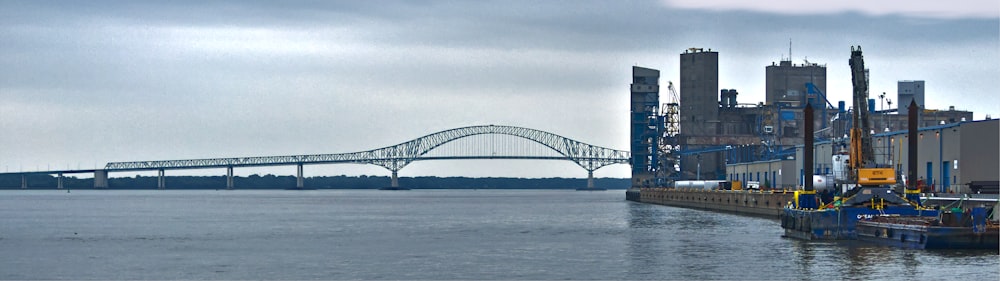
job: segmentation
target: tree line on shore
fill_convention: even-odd
[[[574,189],[587,187],[587,180],[579,178],[517,178],[495,177],[482,178],[462,177],[399,177],[400,187],[415,189]],[[305,188],[314,189],[375,189],[389,186],[390,180],[389,176],[341,176],[330,176],[308,177],[304,179]],[[235,189],[279,189],[296,188],[296,176],[259,175],[255,174],[245,177],[233,176]],[[227,180],[226,176],[165,176],[166,189],[225,189]],[[133,177],[116,177],[109,179],[109,189],[157,189],[158,177],[137,175]],[[30,174],[27,179],[29,189],[56,189],[58,182],[56,175]],[[626,189],[631,185],[630,179],[614,178],[594,178],[595,188],[614,189]],[[93,189],[93,178],[79,178],[67,176],[63,178],[63,187],[69,189]],[[20,189],[22,185],[22,176],[14,174],[0,175],[0,189]]]

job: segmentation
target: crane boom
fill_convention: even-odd
[[[662,107],[663,113],[662,115],[666,116],[667,121],[665,133],[671,137],[674,137],[680,133],[679,101],[679,96],[674,87],[672,81],[668,81],[668,88],[669,102]]]
[[[849,62],[851,69],[853,85],[853,126],[851,132],[850,170],[853,180],[859,184],[864,185],[895,184],[894,170],[890,168],[877,168],[872,145],[870,119],[868,105],[868,82],[865,70],[861,47],[851,47],[851,57]]]
[[[679,178],[678,167],[680,160],[680,147],[678,143],[678,136],[680,132],[679,97],[672,82],[668,82],[669,103],[665,103],[661,108],[660,118],[662,119],[664,131],[662,135],[658,150],[660,166],[657,170],[656,178],[658,182],[662,180],[667,181],[671,181]]]

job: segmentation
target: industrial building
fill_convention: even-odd
[[[989,182],[995,185],[1000,178],[1000,133],[1000,119],[969,121],[922,128],[918,130],[918,159],[917,180],[922,180],[928,187],[928,191],[939,192],[971,193],[970,185]],[[794,189],[804,183],[803,147],[798,145],[794,157],[735,163],[727,165],[726,171],[728,180],[759,181],[762,187],[780,189]],[[877,162],[894,168],[897,173],[904,174],[908,169],[908,141],[907,131],[903,130],[872,135]],[[846,178],[839,168],[845,166],[847,146],[846,139],[839,139],[816,143],[814,151],[814,174],[831,180]]]
[[[970,121],[919,128],[918,133],[918,160],[917,177],[921,179],[935,192],[970,193],[969,186],[978,182],[997,182],[1000,178],[1000,120],[993,119],[989,120]],[[896,171],[906,171],[908,141],[906,131],[896,131],[873,135],[873,141],[876,151],[882,151],[875,160],[895,167]]]
[[[814,125],[818,145],[815,150],[816,175],[831,175],[835,167],[831,156],[847,149],[844,140],[851,126],[850,109],[843,101],[831,102],[826,97],[826,65],[815,63],[794,64],[788,59],[766,66],[765,102],[738,102],[739,91],[730,87],[720,89],[718,72],[720,60],[719,52],[700,48],[689,48],[680,54],[680,70],[679,117],[672,121],[657,110],[668,108],[656,106],[659,95],[658,69],[633,67],[632,100],[632,124],[633,186],[649,186],[661,181],[706,179],[755,181],[769,188],[793,188],[803,183],[802,163],[803,107],[808,104],[815,108]],[[951,107],[947,110],[933,110],[924,108],[924,81],[898,81],[897,101],[916,101],[919,107],[918,125],[926,139],[932,134],[946,141],[930,143],[923,138],[920,143],[920,162],[929,167],[921,169],[920,177],[940,191],[955,190],[973,181],[998,181],[998,120],[972,121],[973,113]],[[881,110],[876,110],[876,99],[868,99],[867,109],[871,114],[873,139],[886,164],[905,163],[905,155],[900,160],[898,138],[905,137],[908,117],[905,110],[896,110],[883,93]],[[652,153],[666,143],[677,143],[671,152]],[[665,134],[663,129],[675,125],[679,122],[679,135]],[[975,164],[976,168],[960,165],[963,161]],[[945,169],[943,163],[951,160],[952,169]],[[968,148],[968,142],[977,142],[979,147]],[[667,161],[677,156],[679,163]],[[976,171],[960,171],[963,166]],[[985,152],[980,147],[991,147]]]
[[[826,66],[815,63],[794,64],[789,60],[783,60],[778,63],[765,67],[766,76],[765,87],[765,105],[773,107],[775,111],[782,112],[772,124],[773,133],[779,138],[778,143],[792,144],[801,142],[795,138],[801,134],[798,129],[803,126],[801,112],[788,109],[802,109],[806,103],[817,104],[822,104],[825,99],[826,85]]]
[[[897,98],[895,102],[885,93],[877,95],[878,99],[869,99],[868,107],[872,113],[872,127],[877,133],[904,130],[908,130],[908,112],[907,107],[914,101],[918,107],[918,127],[925,127],[956,123],[973,120],[973,111],[956,110],[955,106],[949,106],[947,110],[930,109],[925,106],[925,81],[904,80],[897,82]],[[850,126],[848,120],[833,121],[835,128]],[[844,111],[842,104],[837,110]]]
[[[657,149],[663,122],[659,121],[659,89],[658,80],[660,75],[658,70],[636,66],[632,68],[633,80],[631,86],[630,119],[630,137],[631,142],[630,147],[633,186],[647,185],[651,184],[657,164]]]
[[[719,53],[710,49],[690,48],[680,54],[680,131],[676,141],[684,151],[680,156],[680,174],[673,179],[715,179],[723,177],[722,169],[725,163],[724,154],[718,151],[719,147],[734,144],[756,143],[760,142],[760,119],[764,110],[753,105],[742,105],[737,102],[738,91],[734,89],[725,89],[720,92],[718,78]]]
[[[691,47],[680,54],[680,134],[676,137],[680,146],[680,172],[673,179],[726,179],[725,165],[727,161],[726,150],[734,146],[752,145],[759,157],[772,158],[790,153],[790,148],[796,144],[801,144],[802,108],[807,102],[817,105],[826,100],[823,93],[826,87],[826,66],[814,63],[794,64],[790,61],[785,61],[765,67],[766,77],[766,102],[739,103],[738,98],[740,92],[736,89],[718,89],[719,52]],[[830,109],[817,114],[832,115],[837,113]],[[833,124],[822,124],[821,129]],[[816,118],[825,120],[830,118]]]
[[[924,91],[925,81],[897,81],[897,104],[904,105],[908,105],[912,102],[916,102],[917,106],[924,108],[925,106]]]
[[[778,64],[772,63],[772,65],[765,67],[766,77],[765,86],[766,92],[765,104],[785,103],[793,107],[800,107],[805,104],[810,94],[816,94],[815,90],[807,88],[807,83],[811,83],[819,90],[825,93],[826,89],[826,66],[815,63],[807,63],[799,65],[794,64],[789,60],[783,60]]]

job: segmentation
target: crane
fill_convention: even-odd
[[[678,170],[680,159],[680,148],[677,138],[680,132],[679,96],[672,82],[668,80],[668,86],[669,102],[662,105],[660,116],[664,126],[664,130],[659,143],[659,166],[656,177],[658,182],[673,180],[679,177]]]
[[[870,115],[867,102],[868,98],[868,80],[866,76],[862,51],[860,45],[856,48],[852,46],[851,51],[850,65],[853,85],[853,103],[854,109],[852,114],[853,126],[850,131],[850,144],[849,168],[852,181],[862,186],[892,185],[896,183],[894,178],[895,172],[892,168],[882,168],[876,166],[872,145]]]
[[[854,187],[841,197],[832,198],[833,202],[828,204],[817,202],[817,193],[811,181],[806,181],[804,188],[794,192],[794,203],[786,207],[781,214],[782,227],[785,231],[785,236],[810,240],[831,239],[856,239],[861,231],[856,227],[863,218],[884,215],[930,217],[938,216],[936,211],[919,206],[919,190],[906,191],[907,199],[887,185],[895,184],[894,172],[892,168],[884,168],[876,166],[871,139],[869,113],[867,106],[868,85],[861,48],[852,46],[849,62],[852,76],[854,110],[852,111],[853,125],[850,131],[850,148],[849,171]],[[813,120],[813,107],[808,103],[804,109],[806,115],[803,152],[804,178],[812,177],[814,147]]]
[[[671,80],[668,82],[669,103],[663,104],[661,115],[666,117],[665,132],[665,136],[674,137],[680,133],[679,112],[679,96]]]

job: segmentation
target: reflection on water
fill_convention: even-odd
[[[629,245],[629,274],[625,277],[638,279],[649,278],[649,274],[659,274],[666,279],[705,279],[738,280],[752,279],[835,280],[900,280],[955,279],[943,273],[949,272],[993,280],[1000,276],[1000,262],[996,253],[988,251],[952,251],[942,252],[900,249],[867,244],[862,242],[810,241],[782,238],[778,220],[664,206],[630,203],[628,207]],[[954,265],[948,269],[940,269],[941,263]],[[960,264],[971,261],[978,264]]]
[[[811,267],[814,261],[814,256],[815,246],[809,242],[803,241],[791,241],[791,245],[795,250],[795,259],[793,260],[798,260],[797,264],[799,268],[800,273],[805,276],[809,277],[814,275],[811,269]]]
[[[901,261],[904,266],[905,277],[910,278],[918,278],[921,268],[921,263],[917,258],[916,251],[901,251],[902,257]]]
[[[666,217],[662,214],[664,209],[658,206],[649,204],[644,204],[632,202],[627,202],[628,212],[628,220],[629,228],[634,229],[650,228],[655,227],[661,227],[668,221],[661,218]]]
[[[804,241],[787,239],[794,250],[789,261],[794,262],[799,270],[799,274],[807,280],[819,280],[814,276],[829,276],[837,273],[838,279],[857,280],[912,280],[935,279],[952,280],[959,276],[974,276],[994,278],[1000,277],[1000,269],[996,268],[999,263],[996,251],[948,251],[939,256],[935,251],[896,248],[870,244],[858,241]],[[959,274],[951,277],[946,273]]]
[[[628,271],[630,278],[639,279],[657,279],[656,275],[658,264],[658,258],[664,254],[662,249],[658,247],[662,244],[660,240],[663,237],[656,235],[655,229],[663,228],[662,212],[663,208],[658,208],[652,205],[628,202],[628,228],[627,256]]]
[[[849,276],[860,277],[868,275],[872,270],[872,266],[875,265],[890,262],[886,255],[887,251],[878,247],[866,245],[858,245],[858,243],[843,243],[848,245],[843,246],[845,254],[849,262],[847,272]]]

